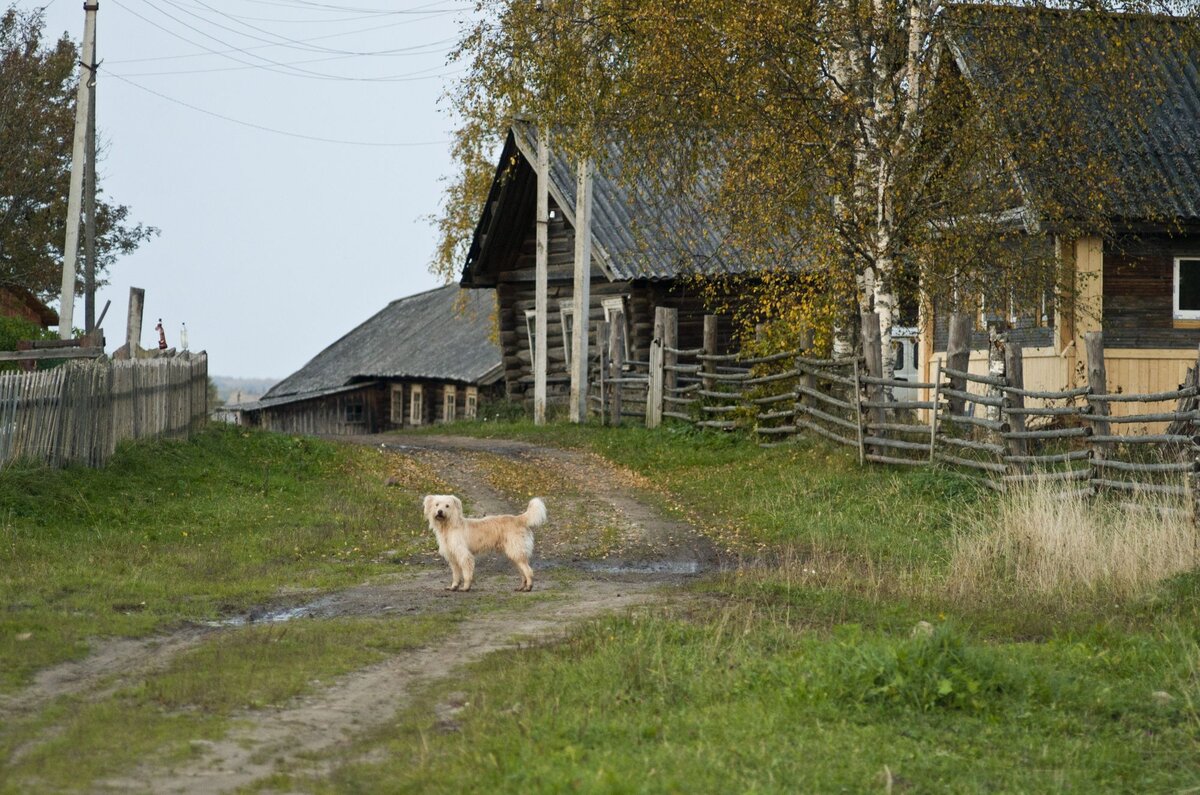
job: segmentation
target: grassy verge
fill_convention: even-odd
[[[968,479],[939,470],[901,471],[877,467],[861,469],[852,455],[818,442],[763,449],[745,435],[700,432],[674,424],[652,432],[639,427],[576,426],[562,423],[538,427],[529,422],[504,423],[459,423],[448,429],[455,433],[501,438],[516,438],[593,451],[646,477],[644,484],[656,492],[666,507],[706,530],[721,547],[732,554],[751,555],[783,545],[807,545],[830,552],[836,551],[903,568],[946,562],[946,542],[954,515],[963,505],[984,496]]]
[[[389,551],[401,557],[429,549],[417,496],[440,485],[402,458],[365,448],[335,445],[303,438],[215,428],[186,443],[168,441],[127,446],[105,470],[16,468],[0,472],[0,683],[0,692],[18,687],[40,668],[85,654],[90,637],[142,636],[185,621],[205,620],[280,598],[281,592],[331,589],[388,570]],[[387,476],[398,478],[398,487],[384,486]]]
[[[772,617],[738,606],[699,618],[652,614],[600,621],[555,648],[521,651],[472,680],[458,701],[466,704],[450,727],[417,710],[369,747],[372,758],[388,761],[345,765],[325,782],[305,782],[317,792],[454,792],[467,775],[475,786],[495,791],[672,792],[897,792],[1164,792],[1193,786],[1199,775],[1194,639],[1178,635],[1085,636],[1042,643],[986,643],[955,625],[939,624],[926,636],[871,631],[850,623],[828,631],[799,633]]]

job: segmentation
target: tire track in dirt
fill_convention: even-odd
[[[324,690],[299,699],[282,709],[261,710],[239,717],[236,727],[223,740],[196,744],[200,758],[173,769],[147,769],[122,778],[99,782],[100,791],[171,793],[222,793],[249,786],[283,768],[304,767],[317,755],[336,755],[338,747],[354,736],[387,723],[423,689],[457,674],[463,667],[491,653],[527,642],[547,642],[563,635],[575,623],[642,604],[655,599],[655,583],[584,580],[565,585],[561,599],[538,602],[523,609],[490,612],[463,622],[451,635],[430,646],[393,656],[384,662],[342,677]]]
[[[459,437],[385,435],[350,440],[414,458],[453,487],[474,513],[509,513],[524,507],[494,484],[498,461],[516,462],[516,473],[552,472],[562,492],[546,495],[553,523],[556,515],[620,526],[620,540],[605,560],[575,558],[572,543],[550,540],[548,560],[540,550],[535,563],[535,599],[512,607],[490,607],[487,612],[461,621],[446,638],[339,678],[335,683],[279,708],[251,711],[234,716],[235,729],[221,741],[193,743],[194,759],[174,768],[148,763],[122,776],[96,783],[104,791],[217,793],[249,786],[279,770],[310,765],[314,756],[334,754],[350,737],[388,721],[424,687],[457,674],[464,666],[492,652],[526,642],[550,642],[570,630],[572,624],[661,598],[661,587],[681,582],[679,575],[714,568],[718,561],[711,545],[686,524],[665,517],[639,495],[638,477],[595,455],[520,442]],[[104,642],[86,659],[45,670],[28,689],[0,700],[0,717],[31,713],[62,694],[100,699],[168,665],[173,657],[230,626],[304,616],[327,618],[352,615],[427,614],[459,608],[472,594],[447,594],[442,588],[448,575],[440,560],[432,556],[408,563],[405,573],[294,605],[289,611],[234,617],[220,626],[190,627],[165,637]],[[511,587],[511,565],[497,555],[480,558],[478,591],[499,593]],[[584,520],[582,534],[595,529]]]

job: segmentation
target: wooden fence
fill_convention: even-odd
[[[670,345],[670,310],[660,310],[649,362],[622,370],[610,355],[596,375],[608,375],[593,396],[613,422],[629,414],[631,388],[649,428],[668,418],[705,428],[752,432],[764,446],[784,443],[808,434],[856,448],[861,462],[904,466],[949,465],[968,472],[998,491],[1036,478],[1061,483],[1065,492],[1148,493],[1196,497],[1200,443],[1200,389],[1195,368],[1178,388],[1150,394],[1109,393],[1106,387],[1102,336],[1088,335],[1087,386],[1055,391],[1025,390],[1019,348],[1006,346],[1002,337],[994,340],[987,375],[968,372],[964,359],[952,355],[944,367],[939,360],[932,382],[922,383],[883,378],[875,315],[864,316],[864,354],[840,359],[813,357],[808,346],[768,355],[719,354],[710,348],[684,349]],[[928,395],[928,399],[897,399],[892,390]]]
[[[182,352],[172,357],[119,361],[73,361],[50,370],[0,375],[0,466],[19,459],[34,461],[57,467],[75,463],[93,467],[104,466],[122,440],[161,437],[186,438],[205,422],[207,414],[207,355]]]

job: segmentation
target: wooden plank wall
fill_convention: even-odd
[[[162,437],[184,438],[202,427],[207,417],[207,355],[183,352],[172,357],[121,361],[70,362],[52,370],[0,375],[0,465],[21,459],[58,467],[74,464],[96,467],[106,464],[120,441]]]

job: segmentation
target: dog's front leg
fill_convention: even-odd
[[[464,591],[469,591],[473,583],[474,567],[474,559],[470,554],[466,554],[460,562],[463,578],[463,583],[459,590]]]
[[[453,591],[459,590],[462,579],[461,569],[456,559],[452,556],[447,556],[447,560],[450,566],[452,574],[452,580],[451,585],[446,588],[446,590]]]

